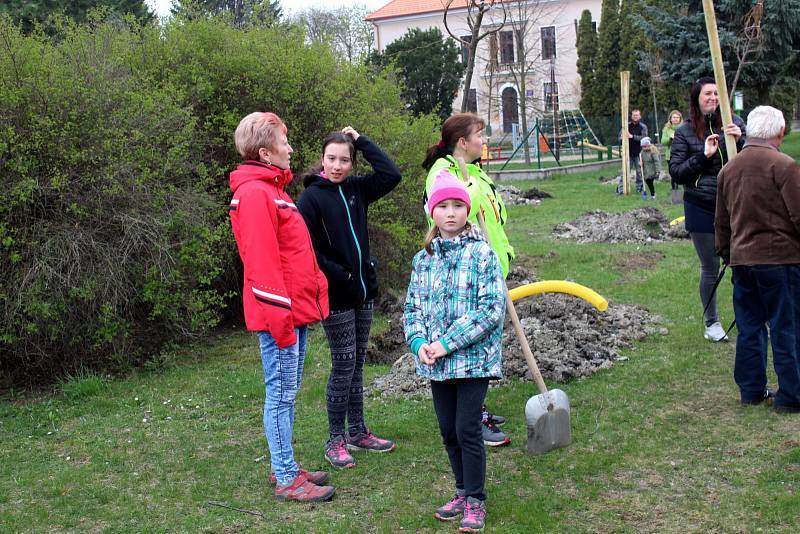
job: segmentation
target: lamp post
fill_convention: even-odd
[[[560,133],[558,117],[559,110],[558,107],[558,91],[556,90],[555,71],[555,56],[554,52],[550,59],[550,75],[551,91],[553,120],[553,154],[556,160],[560,160]]]

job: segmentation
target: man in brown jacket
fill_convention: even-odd
[[[785,132],[785,123],[781,111],[768,106],[758,106],[747,117],[747,142],[741,153],[721,170],[718,177],[715,223],[717,252],[732,269],[734,286],[733,303],[739,333],[737,337],[734,377],[740,389],[741,403],[747,405],[760,404],[774,396],[773,407],[776,412],[800,413],[800,166],[790,157],[777,151]],[[766,371],[768,337],[772,344],[774,365],[778,381],[777,393],[768,389]]]

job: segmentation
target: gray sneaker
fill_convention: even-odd
[[[482,420],[482,438],[485,445],[494,447],[507,445],[510,444],[510,438],[493,424],[487,420]]]

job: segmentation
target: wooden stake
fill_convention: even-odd
[[[715,14],[713,0],[703,0],[703,6],[715,79],[719,97],[721,117],[723,122],[723,127],[733,123],[729,97],[726,82],[724,69]],[[728,160],[733,159],[737,153],[736,140],[734,136],[730,135],[725,135],[726,149]]]
[[[627,196],[630,192],[630,166],[628,130],[630,71],[620,71],[620,78],[621,114],[621,144],[623,193]]]

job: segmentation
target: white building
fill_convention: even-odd
[[[554,103],[562,110],[577,109],[580,98],[580,78],[577,72],[576,29],[581,13],[588,8],[594,22],[599,23],[602,0],[507,0],[496,2],[483,18],[481,33],[499,27],[505,15],[507,20],[500,30],[479,42],[470,90],[469,109],[487,119],[495,138],[512,130],[512,124],[520,124],[520,91],[524,81],[528,122],[531,128],[535,119],[549,113]],[[427,29],[437,27],[448,37],[444,22],[446,0],[393,0],[366,17],[375,29],[375,48],[382,52],[389,43],[401,37],[411,28]],[[457,37],[469,37],[471,32],[467,24],[468,4],[472,2],[472,14],[476,12],[481,0],[453,0],[447,14],[447,25]],[[461,108],[463,85],[453,104],[454,111]],[[462,56],[466,63],[466,49],[462,46]]]

